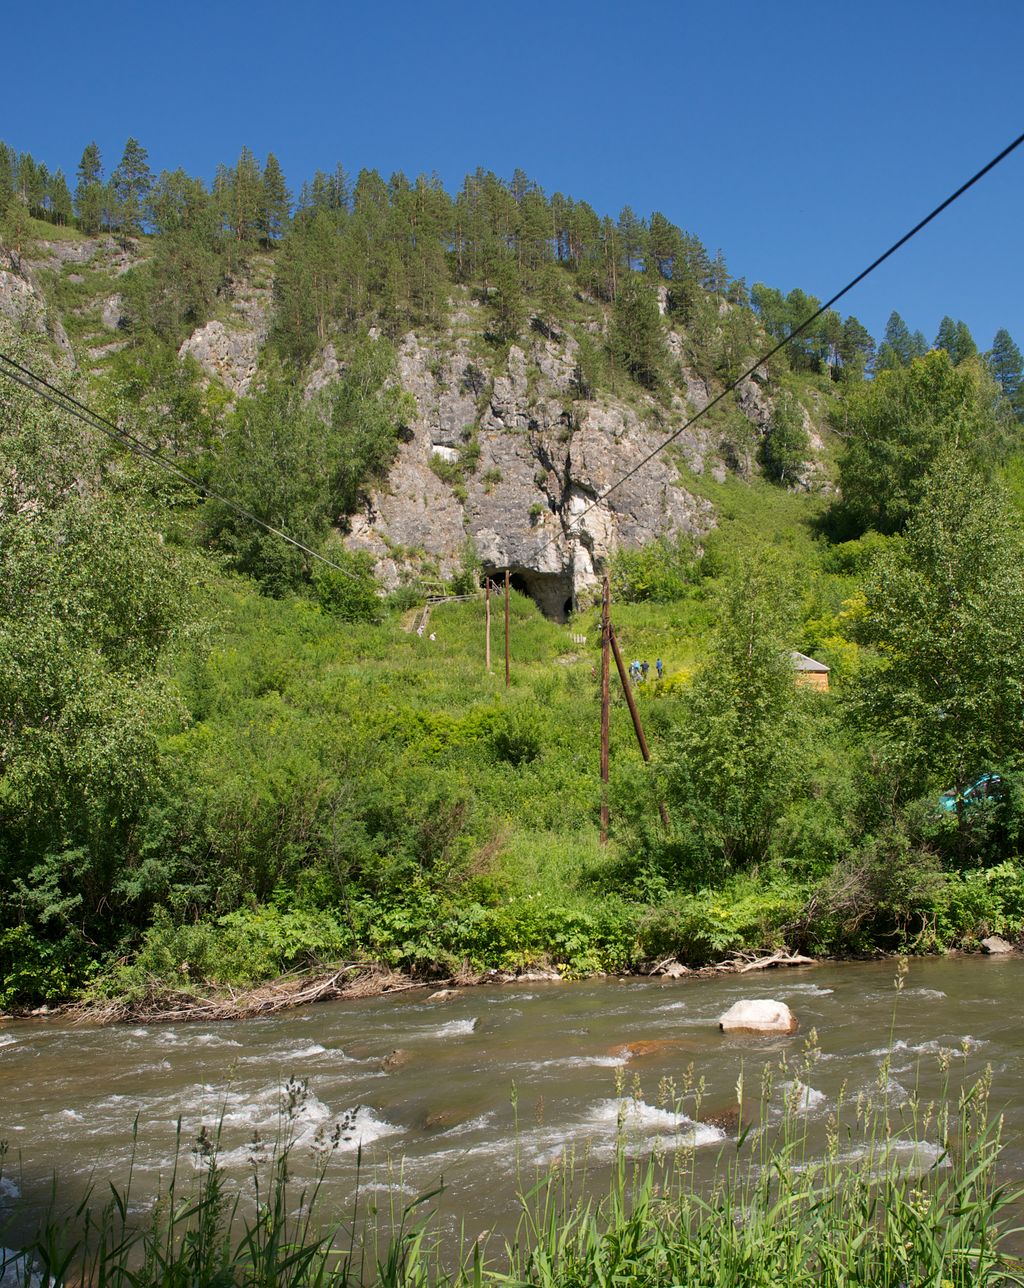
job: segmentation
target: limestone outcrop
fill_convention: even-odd
[[[215,320],[207,323],[192,333],[179,348],[179,357],[192,356],[208,375],[216,377],[235,395],[244,395],[248,390],[257,369],[262,338],[251,328],[228,328],[223,322]]]
[[[72,347],[62,324],[48,307],[46,298],[38,286],[31,268],[24,259],[0,247],[0,315],[12,322],[21,330],[47,336],[60,352],[64,360],[74,366],[74,356]]]
[[[399,345],[400,382],[415,398],[418,413],[386,482],[351,521],[348,546],[372,553],[385,586],[398,586],[410,556],[430,559],[445,577],[457,569],[468,538],[486,570],[510,570],[518,588],[528,592],[547,614],[559,620],[597,587],[608,559],[619,546],[638,546],[664,535],[701,534],[713,525],[711,506],[682,488],[672,458],[656,457],[606,496],[608,489],[641,463],[688,414],[681,402],[673,423],[658,424],[629,405],[611,399],[581,400],[573,397],[576,341],[538,332],[524,345],[511,345],[505,369],[492,372],[471,355],[469,339],[461,338],[442,352],[411,332]],[[687,460],[701,465],[708,445],[693,433],[680,445]]]

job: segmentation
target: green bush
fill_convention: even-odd
[[[613,598],[617,601],[632,603],[647,601],[666,603],[683,598],[698,579],[693,543],[689,537],[681,535],[673,541],[663,537],[636,550],[621,549],[614,555],[611,566],[611,586]]]

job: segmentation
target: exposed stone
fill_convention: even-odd
[[[412,1054],[409,1050],[399,1048],[393,1050],[384,1057],[381,1062],[381,1068],[383,1072],[391,1072],[408,1064],[412,1058]]]
[[[981,942],[981,947],[986,954],[997,955],[1012,953],[1014,950],[1011,944],[1001,937],[997,935],[993,935],[985,938]]]
[[[321,354],[318,362],[311,372],[306,381],[304,393],[308,400],[339,378],[344,371],[344,367],[340,364],[333,344],[327,344]]]
[[[112,354],[120,351],[124,349],[129,341],[122,340],[120,341],[113,341],[104,345],[89,347],[87,353],[90,361],[97,362]]]
[[[106,299],[102,307],[101,319],[103,326],[110,330],[117,330],[121,328],[123,313],[123,297],[119,294],[114,294]]]
[[[638,1040],[616,1049],[612,1054],[621,1056],[624,1061],[669,1053],[684,1051],[692,1051],[700,1046],[693,1038],[668,1038],[664,1039],[656,1039]]]
[[[234,394],[243,395],[247,392],[258,365],[260,337],[252,330],[229,330],[221,321],[211,321],[196,330],[180,347],[179,356],[191,355],[209,375],[217,378]]]
[[[798,1024],[786,1003],[764,999],[751,999],[736,1002],[719,1020],[720,1031],[727,1033],[758,1033],[763,1034],[796,1032]]]
[[[37,285],[28,262],[0,249],[0,314],[16,325],[21,330],[47,336],[57,347],[70,365],[74,365],[74,356],[71,344],[61,323],[48,309],[45,297]]]
[[[440,1001],[450,1001],[458,996],[458,990],[444,988],[431,993],[426,1000],[433,1002]]]
[[[455,1107],[449,1107],[426,1112],[423,1119],[424,1130],[431,1131],[445,1130],[457,1125],[465,1120],[467,1116],[467,1110]]]
[[[535,968],[531,970],[523,971],[516,976],[517,982],[562,982],[562,977],[556,970]]]
[[[765,432],[771,423],[772,411],[771,402],[758,383],[749,378],[740,382],[735,391],[737,404],[742,412],[761,433]]]

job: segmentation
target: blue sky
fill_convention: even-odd
[[[611,214],[628,202],[642,215],[657,209],[724,252],[734,274],[826,297],[1024,128],[1024,5],[1017,0],[976,0],[973,6],[941,0],[858,0],[857,4],[688,0],[634,6],[594,0],[521,0],[516,6],[424,0],[373,4],[205,0],[105,9],[53,0],[45,9],[5,6],[0,87],[0,138],[72,174],[85,143],[95,137],[110,169],[130,133],[142,140],[154,169],[179,165],[206,176],[248,144],[259,155],[275,151],[294,190],[316,167],[438,173],[450,188],[477,165],[507,176],[520,165],[549,192],[561,189]],[[843,304],[879,336],[892,307],[931,341],[944,312],[966,321],[984,348],[1002,325],[1024,346],[1024,148]]]

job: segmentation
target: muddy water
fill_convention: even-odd
[[[138,1116],[134,1192],[140,1202],[170,1170],[179,1118],[187,1167],[192,1165],[188,1147],[201,1127],[221,1125],[227,1167],[244,1179],[254,1128],[270,1139],[281,1127],[282,1087],[291,1076],[309,1081],[289,1127],[298,1140],[294,1169],[313,1171],[316,1139],[341,1127],[326,1186],[328,1205],[350,1198],[360,1146],[364,1187],[395,1187],[411,1197],[445,1180],[440,1222],[479,1230],[513,1205],[517,1164],[527,1173],[573,1144],[599,1162],[611,1154],[622,1112],[632,1150],[690,1145],[711,1162],[726,1141],[738,1072],[756,1090],[763,1061],[798,1057],[813,1026],[822,1049],[802,1095],[805,1114],[822,1125],[844,1083],[849,1095],[874,1086],[893,1031],[889,1092],[896,1101],[914,1087],[926,1097],[942,1086],[942,1052],[950,1053],[956,1079],[993,1067],[993,1103],[1007,1112],[1008,1166],[1024,1175],[1023,957],[915,961],[894,1014],[893,963],[847,964],[699,981],[597,981],[574,984],[536,983],[465,990],[450,1000],[429,1002],[426,991],[359,1002],[328,1004],[272,1019],[204,1026],[89,1028],[50,1022],[19,1022],[0,1027],[0,1135],[10,1146],[0,1185],[0,1205],[40,1197],[55,1172],[72,1191],[90,1179],[124,1181],[133,1152],[132,1123]],[[737,998],[768,997],[786,1000],[801,1022],[801,1033],[787,1038],[725,1037],[715,1020]],[[707,1086],[700,1109],[666,1099],[666,1079],[681,1085],[689,1064]],[[922,1141],[922,1158],[938,1156],[934,1141]]]

